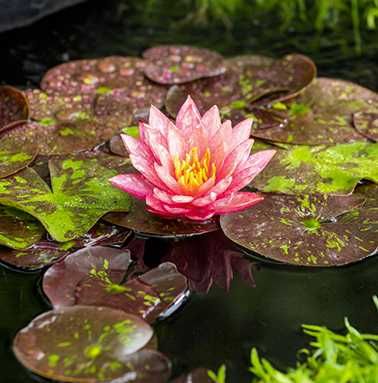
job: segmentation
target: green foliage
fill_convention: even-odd
[[[378,383],[378,334],[362,334],[349,323],[348,319],[345,319],[346,335],[338,334],[323,326],[303,325],[304,332],[312,337],[311,349],[304,349],[299,352],[305,358],[294,368],[290,368],[285,372],[279,370],[272,365],[267,359],[260,357],[255,347],[251,350],[250,359],[251,366],[249,370],[253,375],[252,383]],[[222,364],[217,374],[209,371],[209,377],[216,383],[225,383],[226,369]],[[378,297],[374,295],[373,300],[378,311]]]

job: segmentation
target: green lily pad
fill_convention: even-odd
[[[374,142],[378,142],[378,105],[376,113],[363,112],[358,112],[353,114],[353,123],[358,132],[359,132],[366,137]]]
[[[13,87],[9,86],[0,86],[0,131],[6,126],[11,123],[21,120],[26,120],[29,115],[29,111],[28,104],[27,100],[21,91]]]
[[[13,350],[20,363],[33,372],[44,377],[54,380],[85,383],[102,382],[129,381],[128,376],[142,377],[147,372],[146,365],[150,358],[142,358],[143,362],[135,363],[138,357],[135,353],[147,346],[153,335],[153,329],[140,318],[115,309],[99,307],[76,306],[58,309],[44,313],[36,318],[25,328],[19,331],[13,342]]]
[[[329,147],[293,146],[288,150],[279,150],[265,169],[252,181],[251,186],[266,192],[276,192],[288,194],[314,193],[347,194],[352,192],[359,181],[363,179],[378,182],[378,145],[373,143],[363,142],[355,142],[348,144],[341,144]]]
[[[343,143],[361,141],[366,138],[353,128],[352,115],[357,112],[378,112],[378,94],[370,90],[348,81],[326,78],[318,78],[292,102],[288,104],[273,104],[271,112],[276,114],[278,109],[287,115],[288,124],[284,127],[272,124],[269,129],[269,120],[264,122],[268,127],[257,125],[252,132],[252,136],[272,141],[294,144],[316,145]],[[358,118],[361,114],[357,114],[355,122],[358,129]]]
[[[18,125],[16,129],[9,130],[8,136],[16,142],[21,141],[34,143],[38,144],[39,155],[52,155],[69,154],[90,149],[106,141],[116,134],[121,132],[123,128],[131,123],[132,113],[125,107],[121,109],[107,113],[101,114],[94,110],[92,102],[86,95],[72,96],[50,95],[38,90],[30,90],[25,93],[29,99],[32,122],[27,122]]]
[[[112,187],[108,180],[120,171],[126,160],[105,155],[97,155],[97,157],[78,156],[65,159],[51,159],[49,162],[52,190],[42,179],[34,169],[27,168],[13,176],[0,180],[0,203],[7,206],[15,207],[28,213],[39,220],[54,239],[60,242],[64,242],[84,235],[106,213],[112,211],[127,211],[131,202],[128,195]]]
[[[13,134],[8,134],[8,131],[13,131],[15,125],[13,123],[11,127],[9,124],[7,129],[2,131],[3,132],[0,136],[0,179],[16,173],[32,163],[38,152],[38,144],[35,142],[27,142],[24,137],[20,137],[16,140],[13,139]]]
[[[104,220],[111,223],[134,231],[143,236],[149,237],[172,238],[184,238],[202,234],[218,230],[218,227],[216,221],[212,219],[201,223],[177,219],[165,219],[150,213],[147,211],[144,203],[136,199],[132,199],[132,204],[128,213],[110,213],[104,216]]]
[[[305,266],[340,266],[361,260],[375,253],[378,246],[378,209],[363,207],[364,198],[358,195],[342,196],[300,195],[294,196],[272,194],[266,195],[264,201],[253,208],[238,213],[227,215],[221,217],[221,227],[227,237],[248,251],[252,251],[269,259],[289,264]]]
[[[42,237],[44,233],[43,227],[31,216],[19,210],[3,206],[0,205],[0,244],[13,249],[24,249],[39,241]]]

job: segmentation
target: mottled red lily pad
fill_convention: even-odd
[[[3,135],[0,135],[0,178],[4,178],[16,173],[31,164],[37,155],[38,151],[38,144],[33,141],[25,141],[22,136],[15,140],[12,134],[7,134],[3,129]],[[15,126],[19,123],[14,124],[10,125],[9,124],[7,129],[14,130],[9,126]]]
[[[265,66],[257,61],[240,58],[231,60],[228,64],[228,71],[219,77],[205,79],[182,85],[172,87],[168,92],[165,107],[174,118],[188,95],[191,95],[202,113],[214,105],[218,105],[223,118],[231,119],[234,124],[246,118],[263,119],[265,126],[269,123],[276,127],[283,128],[283,122],[287,117],[281,118],[279,111],[272,111],[273,116],[271,118],[263,109],[260,113],[257,107],[269,103],[273,100],[281,100],[293,97],[310,85],[316,75],[316,69],[312,61],[302,55],[288,55],[282,59],[274,61],[271,65]]]
[[[131,232],[118,227],[100,222],[94,226],[91,230],[82,237],[72,241],[60,243],[50,240],[36,240],[28,245],[31,246],[23,250],[15,250],[4,248],[0,248],[0,261],[15,268],[27,271],[35,271],[46,267],[58,261],[70,253],[74,250],[89,246],[101,245],[106,246],[114,246],[118,247],[123,245],[131,235]]]
[[[353,114],[353,123],[358,132],[369,139],[376,142],[378,141],[378,102],[377,105],[377,113],[362,112],[358,112]]]
[[[198,368],[187,374],[184,374],[173,380],[172,383],[214,383],[214,382],[209,376],[208,370],[204,368]]]
[[[146,63],[144,70],[145,75],[153,81],[162,84],[177,84],[189,82],[198,79],[208,77],[217,76],[225,72],[226,68],[224,62],[223,57],[217,53],[203,48],[198,48],[189,46],[171,45],[154,47],[147,50],[143,53]]]
[[[107,214],[103,219],[108,222],[132,230],[141,235],[149,237],[176,238],[182,238],[205,234],[206,233],[218,230],[218,226],[215,220],[213,219],[200,223],[178,219],[164,219],[147,211],[144,203],[133,198],[131,208],[127,214],[121,213]]]
[[[124,108],[117,110],[113,110],[112,113],[105,114],[97,113],[94,109],[91,102],[86,95],[74,96],[49,95],[38,90],[31,90],[26,92],[30,105],[32,122],[28,122],[18,125],[7,133],[15,141],[38,143],[38,147],[40,155],[46,155],[69,154],[94,148],[97,145],[109,139],[115,134],[120,133],[124,127],[129,125],[132,120],[132,114],[130,109]]]
[[[256,137],[282,143],[314,145],[342,143],[365,140],[364,136],[353,127],[352,118],[353,114],[357,112],[369,113],[378,110],[378,94],[368,89],[347,81],[327,78],[319,78],[292,102],[288,104],[273,104],[271,110],[275,114],[278,109],[284,114],[289,122],[285,127],[267,124],[261,127],[257,124],[251,135]],[[368,129],[370,115],[373,119],[373,114],[363,114]],[[356,119],[362,114],[357,114]],[[260,129],[266,127],[270,129]]]
[[[253,287],[255,286],[253,275],[253,263],[248,259],[244,258],[240,252],[236,249],[232,242],[225,237],[221,231],[210,233],[197,238],[182,240],[172,243],[167,255],[162,260],[174,263],[180,272],[187,277],[191,291],[208,292],[214,284],[228,291],[235,274],[238,273],[247,284]]]
[[[264,201],[255,207],[239,213],[221,216],[221,227],[226,236],[237,244],[246,249],[269,259],[289,264],[305,266],[341,266],[361,260],[373,254],[377,250],[378,244],[378,210],[363,208],[364,198],[357,195],[339,196],[303,195],[294,196],[280,195],[265,195]]]
[[[137,375],[139,377],[147,372],[146,366],[156,358],[151,354],[134,354],[146,346],[153,336],[153,329],[145,322],[139,318],[119,310],[101,307],[76,306],[62,308],[44,313],[37,317],[26,327],[19,331],[13,342],[13,350],[18,360],[27,368],[37,374],[50,379],[66,382],[75,382],[86,383],[123,381],[129,376]],[[154,367],[160,367],[161,357],[159,357],[159,361]]]
[[[276,154],[266,168],[252,181],[251,186],[265,192],[276,192],[288,194],[317,193],[328,194],[350,194],[362,179],[378,182],[378,169],[376,165],[378,160],[378,145],[367,142],[355,142],[347,144],[340,144],[328,147],[316,146],[293,145],[287,150],[278,149]]]
[[[41,239],[45,231],[38,221],[29,215],[19,210],[3,206],[0,205],[0,244],[13,249],[24,249],[37,242]]]
[[[22,120],[26,120],[29,116],[29,112],[28,103],[22,91],[10,86],[0,86],[0,131],[7,125],[16,121]]]
[[[104,306],[116,308],[135,314],[150,322],[177,307],[185,297],[187,292],[187,285],[186,278],[178,272],[173,264],[165,263],[140,276],[134,277],[125,282],[126,275],[131,262],[129,250],[123,250],[96,246],[80,250],[70,255],[60,262],[52,266],[45,274],[43,281],[43,290],[53,305],[59,307],[80,304],[85,305]]]

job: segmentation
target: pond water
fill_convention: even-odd
[[[360,263],[342,268],[308,270],[256,262],[254,270],[255,288],[251,287],[236,275],[229,292],[214,286],[208,294],[194,293],[185,306],[167,320],[157,325],[159,349],[170,357],[174,364],[174,374],[199,366],[215,368],[223,362],[227,364],[230,382],[248,381],[248,359],[250,347],[255,346],[281,368],[294,363],[297,350],[305,345],[308,339],[301,333],[300,325],[306,323],[326,325],[335,330],[342,330],[344,316],[348,316],[352,324],[365,331],[378,332],[376,313],[371,298],[378,290],[378,258],[372,258]],[[180,29],[173,28],[169,21],[169,9],[160,10],[159,22],[147,20],[131,10],[126,11],[117,1],[92,2],[67,10],[27,28],[0,35],[2,49],[2,67],[0,81],[22,87],[37,85],[42,74],[50,67],[63,61],[80,58],[102,56],[113,54],[138,55],[147,47],[161,43],[183,43],[200,45],[213,48],[227,55],[251,52],[277,56],[294,51],[310,55],[318,66],[320,74],[347,79],[378,90],[378,69],[375,62],[378,52],[377,35],[366,35],[363,56],[356,56],[353,49],[353,40],[349,32],[315,38],[305,31],[282,34],[269,19],[259,25],[252,23],[238,25],[232,33],[217,29],[190,26]],[[41,273],[25,274],[0,267],[0,354],[0,382],[22,383],[33,382],[32,378],[16,361],[10,349],[13,336],[34,317],[49,308],[38,289]]]

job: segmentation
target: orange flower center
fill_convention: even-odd
[[[185,191],[193,193],[198,190],[200,186],[206,182],[210,177],[215,179],[216,171],[216,165],[211,160],[211,153],[208,147],[200,160],[198,153],[198,147],[194,147],[185,155],[185,159],[180,160],[177,155],[173,160],[174,164],[175,175],[178,182],[183,188]]]

